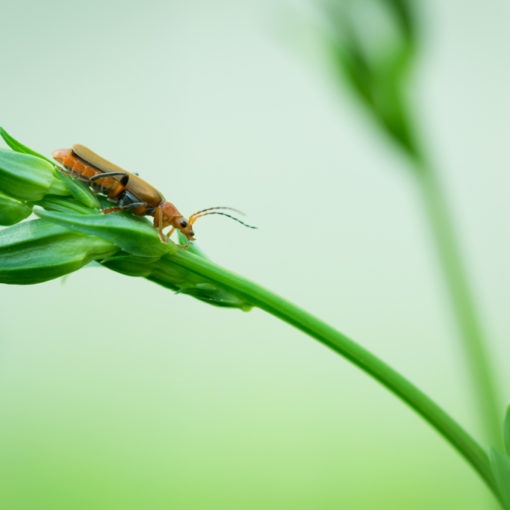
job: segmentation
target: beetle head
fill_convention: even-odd
[[[163,226],[171,226],[179,230],[183,234],[184,234],[189,241],[195,240],[191,222],[186,219],[177,209],[174,205],[169,202],[164,201],[161,205]]]

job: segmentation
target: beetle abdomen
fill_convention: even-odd
[[[75,177],[87,183],[94,191],[106,195],[112,201],[117,202],[119,196],[125,188],[118,180],[112,177],[106,177],[103,179],[96,179],[91,182],[91,178],[104,172],[85,162],[75,155],[71,149],[62,149],[53,152],[52,157],[64,166],[67,171]]]

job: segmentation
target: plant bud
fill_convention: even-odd
[[[75,271],[93,260],[106,258],[115,254],[118,250],[115,245],[99,237],[81,234],[46,220],[41,219],[22,223],[0,231],[0,282],[10,284],[32,284],[47,281]]]
[[[32,155],[14,152],[4,149],[0,149],[0,191],[15,198],[26,201],[36,201],[42,199],[46,194],[63,195],[68,195],[69,191],[65,185],[58,177],[55,169],[51,164],[44,160]]]
[[[0,192],[0,225],[8,226],[19,222],[31,214],[32,210],[31,206],[14,198]]]
[[[171,290],[181,294],[186,294],[202,301],[216,306],[238,308],[247,311],[253,308],[250,304],[234,294],[219,287],[214,283],[199,275],[176,264],[171,257],[165,255],[159,259],[152,259],[130,255],[119,254],[102,262],[102,264],[112,270],[130,276],[140,276]]]

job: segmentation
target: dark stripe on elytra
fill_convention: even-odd
[[[100,173],[110,173],[103,170],[92,164],[88,161],[78,155],[75,151],[71,149],[71,153],[73,157],[74,157],[88,166],[96,170]],[[129,175],[125,172],[125,177],[120,180],[121,185],[126,186],[127,184],[127,180],[129,179]],[[92,182],[90,182],[90,178],[87,178],[83,179],[83,177],[81,179],[89,181],[92,186]],[[78,172],[72,171],[74,173],[80,175]]]
[[[71,154],[77,159],[89,166],[97,170],[101,173],[106,173],[105,171],[92,164],[83,158],[78,155],[75,151],[71,149]]]

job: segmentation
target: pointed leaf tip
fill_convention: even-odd
[[[0,135],[8,146],[14,151],[20,153],[28,154],[37,157],[46,161],[54,167],[56,166],[55,163],[48,158],[33,150],[23,144],[10,135],[4,128],[0,126]]]

